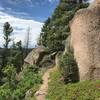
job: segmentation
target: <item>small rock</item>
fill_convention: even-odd
[[[43,95],[47,94],[45,92],[41,91],[37,91],[35,94],[35,96]]]
[[[32,97],[33,95],[33,91],[32,90],[28,90],[26,93],[25,98]]]

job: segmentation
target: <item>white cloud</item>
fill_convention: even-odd
[[[57,0],[47,0],[50,2],[59,1]]]
[[[13,32],[15,41],[18,42],[16,41],[22,40],[23,44],[24,42],[24,41],[27,31],[28,27],[30,27],[31,38],[31,42],[30,45],[34,45],[32,46],[36,45],[37,41],[37,39],[41,31],[41,28],[43,25],[44,24],[33,20],[29,20],[18,18],[15,17],[10,15],[3,12],[0,12],[0,47],[3,43],[3,40],[2,35],[3,33],[2,29],[3,31],[3,26],[5,22],[9,22],[13,28],[15,30]]]

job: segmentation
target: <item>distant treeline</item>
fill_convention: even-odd
[[[7,49],[7,58],[10,60],[12,59],[12,57],[18,57],[16,58],[17,60],[16,62],[19,62],[18,60],[21,60],[19,64],[17,64],[17,66],[20,65],[20,67],[24,64],[24,60],[28,53],[32,50],[32,48],[28,48],[28,49],[22,48],[22,50],[18,50],[18,49],[12,49],[12,48]],[[0,68],[2,68],[3,67],[3,56],[5,51],[5,48],[0,48]],[[19,52],[19,56],[18,53],[15,52]],[[10,61],[8,61],[8,64]],[[14,63],[12,62],[13,65],[15,62]],[[21,55],[20,53],[22,53]],[[12,54],[12,53],[14,53]],[[15,53],[15,54],[14,54]],[[22,59],[22,60],[21,59]],[[7,62],[6,62],[7,63]],[[21,69],[21,68],[20,68]]]

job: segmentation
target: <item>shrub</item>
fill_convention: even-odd
[[[8,83],[10,88],[14,89],[16,84],[15,85],[16,77],[15,79],[16,75],[16,70],[14,66],[12,65],[6,65],[8,66],[4,67],[3,72],[5,77],[4,78],[5,83]]]
[[[38,72],[38,67],[35,65],[31,66],[28,66],[26,70],[25,68],[21,74],[21,78],[20,81],[17,86],[15,92],[14,90],[13,98],[14,96],[14,100],[19,100],[25,97],[25,94],[29,89],[34,87],[34,88],[39,84],[42,82],[41,76]]]
[[[12,96],[12,92],[11,88],[10,88],[8,83],[3,84],[5,85],[0,86],[0,100],[13,100],[11,96]]]
[[[60,69],[63,76],[64,76],[65,82],[74,82],[78,80],[78,71],[76,62],[72,53],[68,52],[66,52],[62,57],[60,63]]]
[[[40,84],[42,83],[42,79],[37,66],[36,65],[30,66],[29,65],[26,69],[22,69],[24,70],[19,74],[20,79],[18,80],[16,80],[16,70],[14,66],[12,65],[7,65],[3,70],[4,76],[4,80],[5,80],[4,84],[0,86],[0,100],[25,100],[25,95],[28,90],[32,88],[33,93],[35,90],[36,92],[36,90],[39,85]]]

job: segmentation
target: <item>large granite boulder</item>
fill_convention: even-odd
[[[55,60],[56,52],[55,52],[48,54],[44,55],[42,60],[39,62],[39,66],[42,67],[53,67],[55,64]]]
[[[26,63],[31,65],[36,64],[37,64],[42,60],[43,56],[47,53],[45,49],[45,47],[41,46],[34,48],[27,56],[24,61]]]
[[[52,53],[45,48],[46,47],[40,46],[35,48],[34,48],[27,56],[24,61],[26,63],[24,64],[34,65],[35,64],[39,66],[40,67],[44,67],[53,66],[55,63],[55,58],[56,52]]]
[[[74,55],[78,64],[80,80],[91,80],[100,79],[100,0],[95,0],[88,8],[80,10],[76,13],[73,19],[70,24],[71,34],[71,43],[74,49]]]

